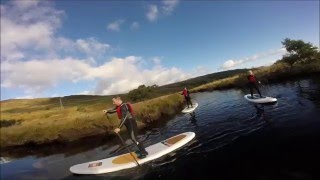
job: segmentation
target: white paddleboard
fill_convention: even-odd
[[[70,171],[75,174],[99,174],[112,172],[130,168],[136,167],[137,165],[130,153],[117,156],[99,160],[85,163],[76,165],[70,167]],[[155,159],[159,158],[164,155],[169,153],[181,147],[190,141],[195,137],[195,132],[187,132],[177,135],[155,144],[147,147],[146,150],[149,155],[142,159],[137,158],[136,153],[132,152],[139,164],[142,164]]]
[[[189,106],[189,108],[187,107],[182,110],[182,113],[190,113],[194,111],[198,106],[198,103],[194,102],[196,103],[192,103],[192,107]]]
[[[273,103],[277,101],[277,99],[272,97],[268,97],[264,96],[261,98],[259,94],[253,94],[253,98],[252,99],[251,94],[248,94],[243,97],[250,102],[257,103]]]

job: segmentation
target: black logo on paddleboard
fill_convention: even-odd
[[[102,165],[102,162],[96,162],[98,163],[93,163],[89,164],[88,168],[90,168],[100,166]]]

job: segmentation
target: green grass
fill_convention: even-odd
[[[101,97],[101,100],[96,100],[92,102],[88,101],[83,103],[80,100],[77,105],[71,106],[67,106],[63,109],[60,109],[59,103],[55,106],[51,105],[49,109],[46,108],[45,102],[52,103],[49,99],[23,100],[14,100],[1,102],[1,123],[8,123],[8,118],[11,121],[18,121],[19,123],[4,127],[1,128],[1,148],[3,148],[31,143],[38,144],[48,143],[54,141],[59,141],[63,142],[76,140],[84,137],[105,134],[109,134],[113,133],[113,129],[119,125],[119,121],[115,115],[111,115],[105,116],[102,112],[103,109],[114,107],[111,103],[111,98]],[[175,114],[182,106],[183,99],[181,95],[174,94],[156,98],[133,104],[139,127],[143,127],[145,123],[161,120],[161,118]],[[15,110],[17,106],[19,110]],[[29,107],[33,108],[31,111]]]
[[[181,95],[177,94],[170,94],[172,95],[168,95],[149,100],[135,104],[135,108],[137,111],[137,118],[141,120],[145,123],[148,123],[174,115],[177,111],[181,110],[183,105],[183,98]]]
[[[201,85],[190,90],[191,93],[197,92],[210,91],[220,89],[224,89],[233,87],[235,82],[239,77],[239,75],[235,75],[237,76],[234,76],[215,81]]]
[[[267,67],[256,68],[253,70],[257,78],[263,83],[280,82],[278,81],[286,80],[291,78],[298,77],[308,76],[320,73],[320,60],[318,60],[308,64],[296,64],[293,66],[287,65],[289,64],[279,62]],[[247,85],[247,72],[245,73],[241,73],[237,75],[230,77],[218,80],[213,81],[196,87],[190,90],[190,92],[199,92],[217,90],[221,89],[236,88],[245,88]]]

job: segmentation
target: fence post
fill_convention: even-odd
[[[64,109],[61,97],[60,98],[60,106],[61,110]]]

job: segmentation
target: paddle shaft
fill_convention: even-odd
[[[269,94],[269,89],[264,86],[265,85],[260,82],[259,84],[261,85],[266,93]]]
[[[116,133],[121,141],[123,145],[127,150],[133,158],[138,166],[140,167],[140,165],[134,156],[129,148],[130,147],[127,147],[119,133]]]
[[[129,148],[128,146],[127,148],[127,146],[124,142],[122,138],[119,133],[116,133],[119,138],[121,141],[123,145],[127,150],[133,158],[138,166],[140,167],[140,165],[134,156]],[[106,112],[106,116],[108,120],[110,120],[107,114]]]

